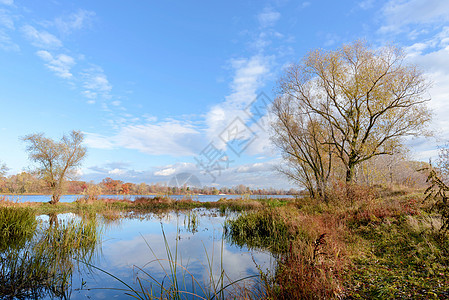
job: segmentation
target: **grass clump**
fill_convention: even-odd
[[[78,260],[89,260],[92,256],[99,239],[96,224],[85,220],[60,223],[51,218],[49,222],[41,222],[24,244],[19,247],[10,247],[0,252],[0,298],[10,299],[19,298],[17,299],[32,298],[39,299],[47,296],[66,299],[70,297],[71,278],[74,266]]]
[[[4,250],[10,247],[19,247],[23,246],[30,237],[32,237],[36,229],[37,223],[34,213],[31,209],[27,208],[18,208],[18,209],[10,207],[0,207],[0,251]]]
[[[267,249],[274,253],[281,253],[286,252],[289,246],[294,239],[297,233],[296,230],[289,230],[288,226],[275,209],[267,209],[242,215],[234,220],[228,220],[225,224],[225,234],[228,240],[241,247],[246,246],[249,248],[258,248]]]
[[[344,250],[344,246],[339,242],[339,238],[336,234],[339,230],[338,219],[328,214],[305,214],[291,206],[269,209],[243,215],[226,223],[226,236],[237,245],[253,248],[265,249],[277,254],[278,264],[274,274],[269,275],[264,272],[260,273],[265,284],[266,296],[271,299],[320,299],[327,298],[337,295],[342,289],[340,282],[336,279],[337,273],[341,270],[344,263],[340,255]]]

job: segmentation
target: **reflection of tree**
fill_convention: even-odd
[[[52,214],[48,223],[41,222],[33,234],[22,244],[16,244],[14,238],[5,242],[10,246],[1,249],[0,258],[0,298],[41,298],[46,296],[66,299],[70,297],[71,287],[71,278],[75,262],[79,260],[89,261],[94,253],[99,239],[96,223],[90,220],[58,222],[57,216]]]
[[[59,225],[58,218],[56,213],[52,213],[48,214],[49,219],[49,223],[50,227],[54,226],[58,227]]]

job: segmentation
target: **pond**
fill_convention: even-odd
[[[236,199],[240,198],[249,197],[246,195],[194,195],[190,196],[182,195],[170,195],[169,197],[175,200],[179,200],[188,197],[194,200],[202,202],[216,202],[222,198],[231,199]],[[52,196],[48,195],[0,195],[0,197],[5,197],[12,201],[21,202],[49,202]],[[154,197],[158,195],[101,195],[100,198],[122,199],[126,199],[133,200],[138,197]],[[277,198],[281,199],[288,198],[295,198],[295,195],[249,195],[250,199],[256,199]],[[74,202],[79,198],[83,197],[83,195],[63,195],[60,201],[63,202]]]
[[[138,293],[145,291],[156,296],[167,295],[175,284],[185,293],[181,294],[181,299],[201,299],[200,297],[210,298],[223,287],[232,282],[253,276],[227,288],[225,293],[217,296],[233,297],[243,293],[242,287],[252,293],[258,290],[258,279],[259,270],[272,270],[276,261],[268,251],[252,250],[234,245],[232,241],[224,236],[224,224],[227,218],[235,218],[237,213],[220,214],[218,210],[195,209],[186,212],[145,213],[126,213],[126,215],[112,217],[97,215],[95,219],[96,241],[83,248],[82,255],[75,256],[69,284],[63,288],[58,298],[82,299],[131,298],[125,294],[136,295],[133,290]],[[37,218],[40,222],[37,227],[50,228],[56,224],[60,227],[71,222],[85,223],[89,217],[69,213],[50,216],[44,215]],[[52,299],[56,294],[46,290],[40,294],[39,299]],[[86,234],[87,230],[83,227],[79,232]],[[64,240],[58,232],[58,242]]]

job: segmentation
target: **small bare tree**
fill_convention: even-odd
[[[401,144],[401,137],[421,134],[430,118],[430,113],[426,106],[426,92],[429,86],[422,72],[415,66],[407,64],[403,52],[395,47],[386,47],[379,49],[370,49],[364,42],[358,41],[334,51],[315,50],[306,55],[300,64],[295,64],[286,70],[278,85],[279,91],[278,103],[287,103],[299,113],[290,115],[289,125],[279,128],[279,122],[274,123],[275,137],[302,134],[302,132],[285,132],[294,128],[307,128],[307,123],[312,121],[320,125],[327,138],[321,139],[322,134],[310,136],[312,138],[318,137],[321,145],[326,144],[331,146],[331,150],[344,166],[346,182],[352,182],[356,166],[373,157],[385,154],[392,154],[397,146]],[[281,148],[285,156],[296,157],[296,153],[291,154],[290,149],[296,147],[297,139],[289,138]],[[312,153],[300,153],[303,162]],[[280,108],[286,104],[277,104]],[[313,156],[317,151],[312,149]]]
[[[74,175],[76,170],[80,165],[86,154],[86,148],[82,144],[84,136],[80,131],[73,131],[68,135],[64,135],[59,142],[53,140],[49,138],[44,137],[43,133],[33,134],[23,137],[22,140],[27,143],[27,149],[30,160],[34,162],[38,165],[36,170],[40,177],[46,181],[52,193],[50,204],[55,204],[59,202],[63,192],[63,186],[66,180]]]

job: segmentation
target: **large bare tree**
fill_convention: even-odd
[[[50,203],[54,204],[58,203],[62,195],[64,182],[73,176],[86,154],[86,147],[82,146],[84,135],[79,131],[73,131],[68,135],[64,135],[59,142],[46,137],[42,133],[27,135],[21,139],[27,143],[27,149],[30,160],[34,161],[38,165],[36,171],[47,183],[52,193],[52,195]]]
[[[312,197],[318,196],[325,198],[325,193],[329,177],[331,173],[332,152],[328,143],[329,138],[327,132],[314,116],[305,112],[291,101],[284,101],[277,99],[273,104],[272,111],[276,117],[273,126],[273,135],[272,140],[274,144],[282,150],[282,154],[286,163],[279,167],[278,170],[286,175],[289,179],[306,187]]]
[[[426,104],[429,99],[426,93],[429,86],[422,72],[415,66],[407,63],[402,50],[392,46],[372,50],[364,41],[357,41],[334,51],[315,50],[308,53],[300,63],[291,65],[284,73],[278,84],[278,97],[273,107],[277,120],[273,123],[274,139],[289,163],[295,160],[302,161],[316,173],[322,166],[315,167],[308,157],[316,157],[319,153],[315,148],[327,149],[340,160],[345,170],[346,182],[352,182],[356,165],[376,156],[394,153],[394,149],[401,144],[401,137],[421,134],[431,116]],[[311,122],[319,124],[321,133],[308,134]],[[306,138],[313,140],[305,142],[297,142]],[[302,151],[291,152],[294,147]],[[285,111],[284,107],[290,107],[289,111]],[[331,148],[322,147],[326,145]]]

